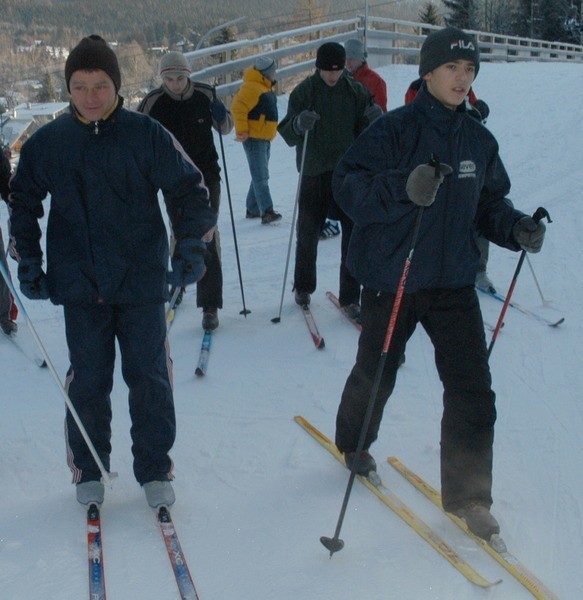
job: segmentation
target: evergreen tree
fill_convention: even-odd
[[[540,15],[541,21],[541,39],[549,41],[565,41],[567,36],[565,25],[568,10],[563,0],[539,0]]]
[[[566,41],[568,34],[565,28],[565,23],[569,12],[569,8],[563,0],[519,0],[513,21],[513,34],[519,36],[550,41]]]
[[[54,86],[53,81],[52,75],[50,73],[46,73],[43,78],[42,82],[42,86],[38,94],[37,101],[43,103],[56,101],[57,97],[57,93]]]
[[[419,20],[423,23],[434,25],[440,25],[442,22],[442,16],[439,12],[437,6],[430,0],[428,0],[422,7],[418,14]]]
[[[513,19],[515,12],[515,2],[506,0],[484,0],[484,30],[489,32],[514,35],[517,35],[513,27]]]
[[[444,6],[448,9],[449,13],[444,18],[447,25],[464,29],[469,29],[476,30],[480,28],[481,21],[476,0],[442,0]]]

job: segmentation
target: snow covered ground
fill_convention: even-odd
[[[250,179],[243,151],[230,134],[224,141],[248,315],[243,319],[227,193],[223,193],[221,224],[226,298],[206,377],[195,378],[194,369],[202,336],[194,289],[189,289],[170,334],[179,433],[174,450],[176,503],[172,513],[201,598],[207,600],[378,600],[392,598],[403,600],[519,600],[533,597],[384,462],[394,454],[437,487],[439,483],[439,427],[442,409],[441,388],[434,366],[432,347],[421,328],[411,340],[394,395],[388,403],[379,439],[373,447],[382,479],[487,578],[504,582],[487,591],[474,587],[362,485],[355,484],[342,530],[345,548],[330,560],[318,537],[333,535],[349,473],[292,421],[300,413],[331,437],[339,396],[354,359],[358,333],[325,298],[326,290],[337,291],[340,239],[320,243],[318,291],[313,295],[313,312],[327,343],[324,351],[315,350],[287,283],[280,324],[270,322],[278,314],[297,180],[293,151],[278,137],[272,146],[271,185],[276,207],[285,216],[280,224],[266,227],[245,218],[244,197]],[[499,414],[496,428],[493,508],[509,548],[563,600],[579,600],[583,595],[580,567],[583,554],[582,395],[581,341],[583,337],[581,253],[583,168],[583,81],[581,64],[483,64],[474,89],[492,108],[488,125],[500,142],[501,154],[514,184],[510,198],[526,213],[544,205],[553,217],[542,253],[530,258],[545,297],[567,320],[553,330],[511,309],[490,358]],[[0,599],[21,600],[34,597],[74,600],[87,597],[87,562],[84,511],[77,505],[66,464],[63,436],[64,403],[48,370],[39,368],[0,338],[2,420],[0,430]],[[132,475],[126,388],[118,367],[112,399],[114,408],[112,468],[119,473],[102,509],[107,588],[110,599],[175,600],[178,596],[156,521]],[[50,302],[25,303],[57,371],[64,377],[68,365],[61,309]],[[519,255],[493,247],[488,271],[500,291],[507,291]],[[380,70],[390,89],[390,109],[400,105],[407,85],[417,74],[414,66],[390,66]],[[543,304],[526,263],[513,298],[529,308]],[[484,297],[484,318],[494,323],[502,304]],[[287,97],[280,97],[281,117],[285,113]],[[28,335],[21,319],[21,339]]]

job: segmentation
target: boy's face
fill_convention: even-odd
[[[466,60],[457,60],[443,64],[427,74],[423,77],[426,82],[428,90],[433,96],[448,108],[455,110],[464,100],[469,91],[475,77],[475,66],[473,62]]]
[[[332,70],[332,71],[320,69],[319,71],[320,75],[323,80],[328,86],[333,87],[337,84],[342,75],[345,70]]]
[[[90,121],[98,121],[113,108],[117,95],[113,81],[103,70],[98,69],[90,71],[80,70],[74,72],[71,77],[69,84],[70,93],[72,102],[77,111],[85,118]]]
[[[364,61],[354,58],[346,58],[346,69],[352,74],[353,74],[362,66],[363,62]]]
[[[167,88],[173,93],[178,95],[185,91],[188,83],[188,77],[184,75],[168,75],[163,77],[163,81]]]

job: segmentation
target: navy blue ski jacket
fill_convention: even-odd
[[[72,109],[41,128],[23,145],[16,173],[11,182],[10,216],[11,252],[16,259],[42,257],[40,221],[44,214],[43,201],[50,194],[50,209],[46,226],[47,281],[51,301],[56,304],[117,304],[163,302],[167,297],[168,237],[158,198],[161,189],[176,238],[203,238],[216,224],[216,212],[209,206],[208,193],[201,174],[169,133],[150,117],[123,109],[121,97],[118,106],[108,119],[88,124],[81,121]]]
[[[338,164],[333,176],[334,198],[355,223],[350,243],[347,265],[354,277],[362,284],[374,290],[396,292],[410,244],[416,218],[419,208],[409,200],[405,188],[408,176],[417,165],[429,163],[433,154],[454,169],[439,188],[435,202],[424,210],[411,268],[407,280],[406,292],[411,293],[421,289],[456,288],[473,285],[478,265],[479,252],[475,243],[476,231],[498,245],[514,250],[520,249],[512,234],[513,225],[525,214],[514,208],[507,196],[511,184],[498,152],[498,145],[494,137],[485,127],[465,113],[463,106],[457,111],[446,108],[423,87],[413,102],[383,115],[375,121],[359,136]]]

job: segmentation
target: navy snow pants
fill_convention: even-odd
[[[110,397],[113,385],[116,338],[119,345],[123,377],[129,389],[129,408],[132,425],[131,432],[135,479],[141,484],[151,481],[172,479],[172,462],[168,454],[174,442],[176,427],[171,378],[172,368],[167,346],[164,304],[126,305],[96,305],[69,305],[64,307],[66,336],[70,357],[70,365],[67,375],[66,387],[70,398],[106,470],[110,469],[112,407]],[[73,484],[100,479],[101,474],[69,410],[66,412],[67,462],[73,473]]]

